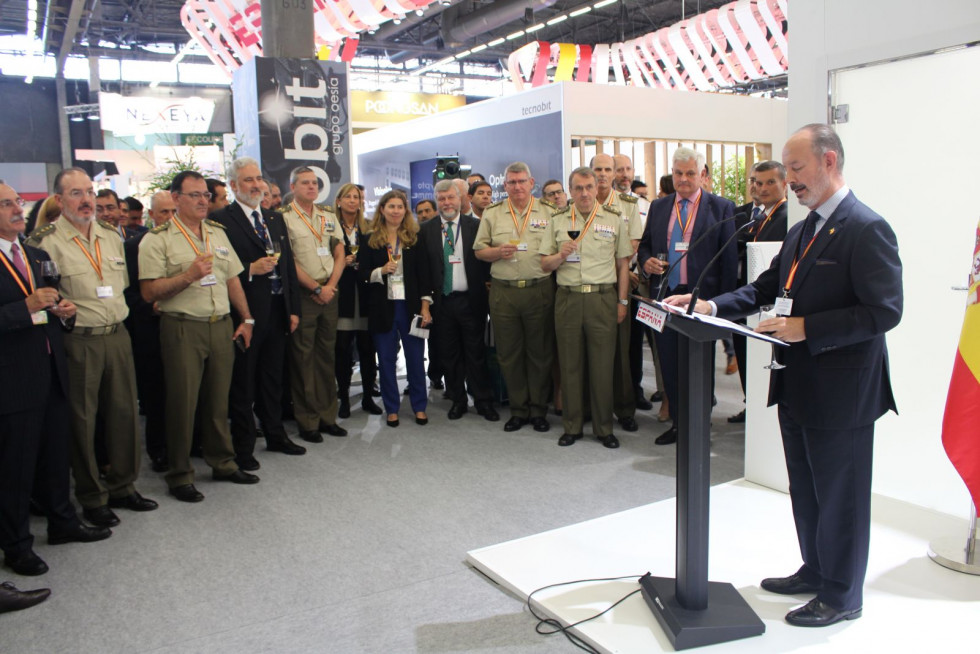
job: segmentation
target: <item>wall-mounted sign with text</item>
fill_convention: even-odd
[[[466,102],[464,96],[454,95],[398,92],[368,92],[355,90],[351,92],[350,100],[352,119],[353,123],[389,123],[400,122],[464,106]]]
[[[200,98],[168,98],[123,96],[119,94],[101,92],[99,98],[102,130],[110,131],[116,136],[129,136],[153,134],[196,134],[207,133],[210,127],[215,105],[213,101]]]

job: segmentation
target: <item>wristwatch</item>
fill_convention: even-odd
[[[322,291],[322,286],[318,285],[312,292],[313,295],[320,295]]]
[[[619,301],[618,299],[619,304],[625,306],[629,307],[629,301],[625,299],[620,299]]]

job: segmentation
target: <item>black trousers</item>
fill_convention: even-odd
[[[145,418],[145,439],[147,454],[152,458],[166,458],[165,405],[165,391],[163,365],[160,346],[160,326],[159,317],[146,320],[132,320],[130,331],[132,341],[139,403]]]
[[[70,427],[68,400],[57,379],[52,359],[49,355],[51,378],[45,405],[39,408],[0,416],[0,547],[5,555],[16,557],[32,549],[33,541],[29,526],[29,506],[32,495],[48,517],[48,531],[67,530],[78,524],[78,517],[70,501],[69,456]]]
[[[254,316],[256,321],[250,346],[244,353],[235,348],[235,359],[229,396],[229,414],[232,440],[236,457],[252,456],[256,440],[255,416],[259,418],[268,443],[274,443],[286,436],[282,421],[282,376],[287,342],[288,322],[283,296],[272,297],[268,316]]]
[[[361,379],[365,397],[369,397],[377,377],[377,371],[376,352],[371,334],[366,330],[349,331],[343,330],[337,330],[335,349],[335,375],[337,383],[339,397],[348,397],[353,373],[353,361],[352,352],[355,343],[358,351]]]
[[[867,567],[870,537],[872,464],[874,424],[848,429],[835,430],[809,428],[799,425],[781,404],[778,413],[788,473],[793,513],[804,565],[799,572],[807,581],[822,585],[816,598],[839,610],[857,609],[863,605],[863,586]]]
[[[487,317],[473,310],[467,292],[457,292],[441,296],[433,321],[439,324],[437,345],[433,343],[446,381],[446,388],[453,403],[465,404],[467,400],[467,386],[477,406],[490,405],[492,401],[486,358],[486,347],[484,341]]]
[[[630,370],[633,388],[637,392],[641,391],[643,376],[643,343],[650,329],[648,326],[635,319],[638,306],[638,302],[631,298],[627,319],[630,323],[631,330],[629,354]],[[640,393],[636,397],[639,399]]]

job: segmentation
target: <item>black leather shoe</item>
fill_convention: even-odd
[[[645,397],[642,392],[635,392],[635,400],[636,408],[640,410],[651,410],[653,407],[653,403],[649,401]]]
[[[326,433],[331,436],[338,437],[343,437],[348,435],[348,431],[335,424],[330,425],[321,422],[319,429],[321,432]]]
[[[442,390],[444,389],[444,385],[441,379],[432,379],[431,382],[431,389]]]
[[[799,573],[795,573],[787,577],[779,578],[767,578],[762,580],[760,584],[761,588],[769,592],[785,595],[791,595],[815,593],[821,589],[821,585],[806,581]]]
[[[532,417],[530,421],[534,430],[538,432],[546,432],[550,430],[550,424],[545,417]]]
[[[222,475],[215,471],[212,472],[212,479],[216,481],[230,482],[237,484],[245,484],[247,485],[259,483],[260,478],[257,476],[241,470],[237,470],[230,474]]]
[[[9,556],[5,556],[4,563],[7,567],[17,574],[24,576],[37,576],[45,574],[49,569],[46,563],[31,550],[25,553],[15,557]]]
[[[0,613],[22,610],[36,605],[46,600],[50,595],[50,589],[40,589],[29,591],[20,591],[12,584],[8,582],[3,582],[0,586]]]
[[[377,383],[374,383],[372,386],[370,395],[373,397],[380,397],[382,396],[381,392]]]
[[[638,426],[636,422],[634,417],[628,417],[623,417],[619,419],[619,423],[624,431],[630,432],[634,432],[638,431]]]
[[[306,448],[295,443],[285,436],[283,436],[278,439],[271,440],[267,439],[267,445],[266,450],[272,452],[279,452],[288,455],[298,456],[306,454]]]
[[[381,408],[377,406],[373,399],[369,397],[365,397],[362,401],[361,406],[364,411],[372,415],[381,415],[383,412]]]
[[[468,406],[464,403],[454,403],[448,413],[448,418],[451,420],[457,420],[461,418],[463,414],[468,413]]]
[[[236,457],[236,463],[241,470],[250,471],[255,471],[260,469],[260,462],[249,454],[248,456]]]
[[[580,434],[571,434],[565,433],[558,439],[558,445],[563,447],[572,445],[583,436]]]
[[[89,527],[80,523],[75,526],[64,531],[48,531],[48,543],[52,545],[62,544],[74,542],[86,543],[100,541],[109,538],[113,532],[107,527]]]
[[[658,445],[669,445],[677,442],[678,432],[676,427],[672,427],[660,435],[654,442]]]
[[[428,419],[426,415],[426,417],[422,417],[416,416],[415,421],[417,425],[424,426],[428,424]]]
[[[165,472],[169,469],[169,465],[166,456],[151,456],[151,468],[153,472],[161,473]]]
[[[112,527],[120,524],[120,520],[116,514],[106,505],[92,508],[83,508],[83,516],[86,520],[94,525],[102,527]]]
[[[844,620],[854,620],[862,617],[862,608],[847,610],[838,610],[815,598],[803,606],[788,613],[785,617],[786,622],[794,626],[811,627],[822,627],[831,625]]]
[[[746,421],[746,413],[744,409],[742,411],[726,419],[728,423],[736,424],[745,423]]]
[[[167,492],[181,502],[194,503],[200,502],[204,500],[205,496],[197,490],[193,484],[188,484],[170,488]]]
[[[650,401],[653,402],[661,402],[663,398],[663,395],[661,391],[655,391],[650,397]]]
[[[505,424],[504,429],[505,432],[512,432],[516,431],[520,429],[529,422],[527,418],[525,418],[514,416],[509,419]]]
[[[403,395],[408,396],[412,395],[411,394],[411,388],[410,386],[406,386],[403,392]]]
[[[323,438],[319,431],[302,431],[302,429],[299,433],[300,438],[305,441],[312,443],[323,443]]]
[[[346,419],[350,417],[350,404],[348,398],[341,398],[339,402],[338,417],[342,419]]]
[[[386,425],[389,427],[395,428],[399,426],[400,422],[397,416],[394,420],[386,418]]]
[[[143,512],[152,511],[158,508],[158,502],[141,496],[138,492],[135,491],[131,494],[123,497],[109,498],[108,505],[111,508],[122,508],[137,512]]]
[[[500,420],[500,417],[497,411],[490,405],[485,405],[485,406],[477,408],[477,414],[483,416],[486,421],[496,422]]]
[[[599,436],[597,438],[601,444],[605,447],[610,449],[614,449],[619,448],[620,444],[616,436],[611,434],[605,437]]]

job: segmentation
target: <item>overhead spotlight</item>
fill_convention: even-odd
[[[73,122],[84,122],[84,118],[82,116],[78,115],[74,115],[69,119]]]
[[[451,5],[451,1],[449,0],[441,0],[441,5],[444,6],[449,6]]]
[[[401,17],[397,16],[393,19],[393,23],[396,25],[400,25],[402,21]]]
[[[100,120],[100,116],[97,114],[90,114],[87,116],[88,120],[96,121]]]
[[[420,17],[424,15],[424,10],[420,8],[415,10],[415,14]]]

